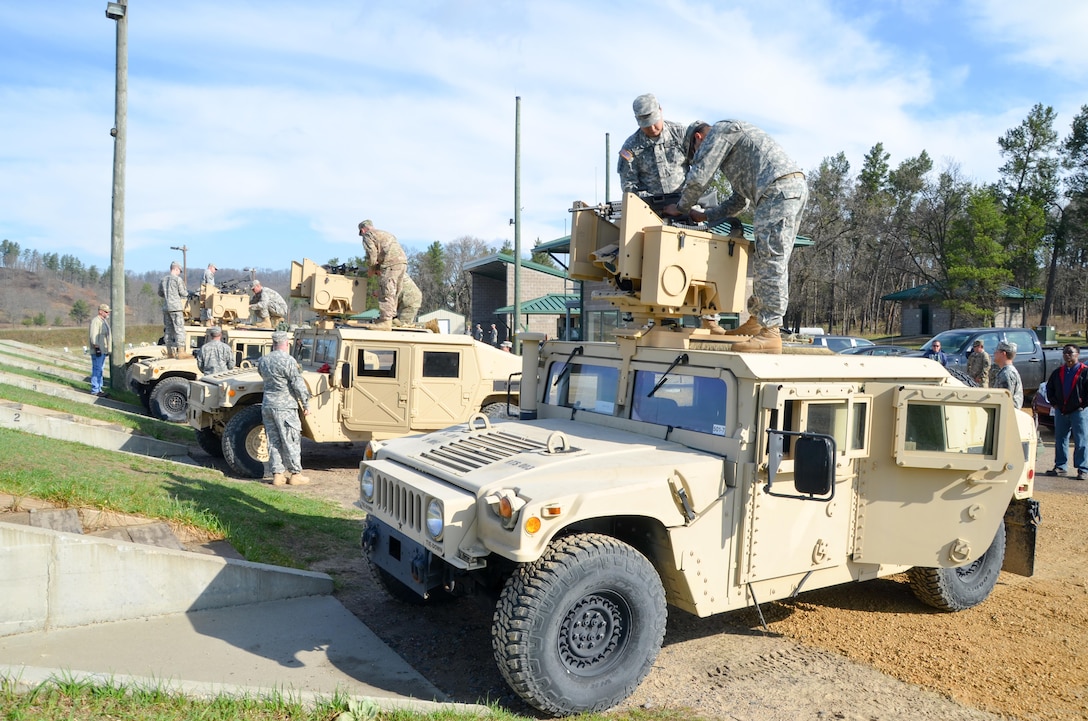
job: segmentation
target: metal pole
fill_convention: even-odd
[[[520,277],[521,273],[521,240],[520,236],[521,226],[520,173],[520,112],[521,98],[517,95],[516,101],[515,138],[514,221],[514,320],[513,353],[520,353],[521,299]]]
[[[604,166],[605,174],[605,203],[610,202],[610,134],[606,132],[605,137],[605,153],[606,157]]]
[[[111,228],[111,307],[114,311],[111,318],[110,384],[115,391],[123,388],[124,378],[125,300],[124,244],[124,212],[127,116],[127,0],[107,3],[106,16],[116,22],[115,122],[111,134],[114,138],[114,149]]]

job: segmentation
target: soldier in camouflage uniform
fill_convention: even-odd
[[[748,340],[733,344],[733,350],[744,352],[781,353],[780,330],[788,304],[788,264],[808,196],[808,187],[802,170],[767,133],[749,123],[726,119],[710,126],[704,124],[693,132],[693,145],[696,151],[678,203],[662,210],[667,215],[690,215],[691,219],[715,224],[728,217],[732,217],[752,204],[755,241],[753,315],[742,326],[731,333],[750,336]],[[705,212],[691,210],[719,170],[730,183],[734,194],[722,204]]]
[[[635,116],[640,128],[625,141],[619,154],[617,169],[620,178],[622,192],[632,192],[644,197],[677,192],[685,180],[686,158],[686,147],[684,143],[685,128],[683,124],[663,119],[660,106],[654,94],[644,94],[635,99],[633,106]]]
[[[164,328],[164,344],[167,349],[168,357],[175,358],[181,356],[180,345],[185,336],[184,325],[184,310],[188,297],[188,293],[184,281],[181,277],[181,265],[175,261],[171,263],[170,272],[161,279],[158,294],[163,299],[162,304]]]
[[[287,332],[277,331],[272,334],[273,350],[258,360],[257,367],[264,382],[262,409],[262,420],[268,438],[269,468],[273,474],[272,485],[301,485],[309,483],[309,478],[302,474],[301,459],[301,420],[298,409],[301,404],[302,415],[309,415],[309,393],[296,360],[287,352],[289,344]]]
[[[214,326],[208,330],[208,340],[197,353],[197,364],[200,371],[206,375],[210,375],[235,368],[235,359],[234,354],[229,345],[222,341],[222,330],[218,326]]]
[[[409,275],[405,274],[403,278],[402,288],[398,303],[395,325],[410,325],[416,323],[418,314],[422,301],[422,294],[419,288],[414,282]]]
[[[365,261],[368,268],[368,276],[379,275],[379,317],[370,327],[376,330],[389,330],[392,326],[392,320],[396,314],[407,266],[407,256],[392,233],[374,228],[371,220],[367,219],[359,223],[359,231],[365,251]]]
[[[254,325],[260,328],[275,328],[288,314],[288,307],[286,302],[278,292],[270,288],[265,290],[259,280],[252,280],[253,297],[250,302],[250,313],[256,317],[257,321]]]

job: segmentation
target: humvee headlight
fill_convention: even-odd
[[[518,496],[515,490],[504,489],[492,493],[484,498],[489,507],[501,520],[503,527],[508,530],[513,530],[516,526],[521,509],[526,505],[526,501]]]
[[[443,505],[440,500],[432,498],[428,503],[426,513],[426,517],[425,521],[427,532],[434,540],[440,540],[444,530],[444,520]]]
[[[369,467],[365,467],[360,474],[360,494],[364,501],[368,502],[372,502],[374,497],[375,483],[375,472]]]

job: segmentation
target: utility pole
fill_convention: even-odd
[[[171,246],[171,250],[177,250],[183,252],[183,272],[182,276],[185,287],[188,288],[187,281],[187,251],[188,249],[186,245],[180,246]]]
[[[127,117],[127,0],[107,3],[106,17],[116,22],[115,122],[110,134],[114,139],[111,229],[111,307],[114,311],[111,324],[110,383],[113,390],[120,390],[124,384],[124,364],[125,306],[124,237],[124,209]]]
[[[512,351],[520,354],[520,334],[521,290],[520,286],[521,264],[521,241],[520,236],[521,224],[520,177],[520,110],[521,100],[520,96],[516,96],[515,141],[514,218],[514,303],[513,344]]]

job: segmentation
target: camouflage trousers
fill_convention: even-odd
[[[272,474],[287,472],[294,474],[302,472],[301,457],[301,422],[298,409],[279,409],[262,406],[262,419],[268,441],[269,469]]]
[[[378,281],[379,305],[379,312],[378,321],[391,320],[396,316],[407,264],[401,263],[382,267]]]
[[[184,321],[183,311],[179,310],[175,311],[167,311],[163,310],[164,336],[164,345],[169,348],[180,348],[185,338]]]
[[[403,282],[396,315],[398,320],[406,324],[415,324],[422,301],[422,296],[421,292],[414,282],[409,282],[411,277],[404,275],[405,281]]]
[[[754,214],[753,298],[748,308],[764,327],[781,326],[788,306],[789,294],[789,261],[808,197],[808,188],[804,177],[799,174],[776,180],[756,203]]]

